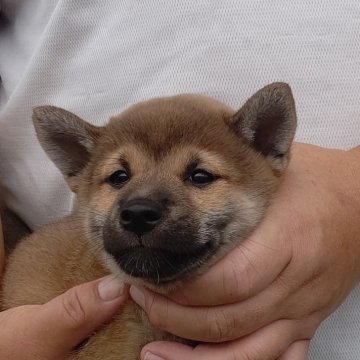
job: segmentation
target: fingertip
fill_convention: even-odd
[[[130,295],[134,302],[139,305],[139,306],[145,310],[146,305],[145,296],[145,291],[133,285],[131,285],[129,291]]]
[[[126,285],[122,282],[114,275],[110,275],[100,279],[97,284],[97,289],[99,297],[102,301],[106,302],[115,300],[122,297],[126,294],[126,289],[127,291]]]
[[[141,360],[168,360],[189,359],[189,351],[193,350],[189,346],[179,343],[175,342],[161,341],[158,341],[147,344],[142,350],[140,356]]]
[[[141,355],[141,360],[166,360],[165,358],[157,355],[148,351],[146,351],[144,355]]]

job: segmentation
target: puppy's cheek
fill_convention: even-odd
[[[253,197],[249,195],[234,197],[233,208],[233,217],[232,219],[223,230],[222,235],[222,244],[217,254],[217,260],[224,256],[232,249],[248,238],[258,225],[265,214],[268,199],[261,197]]]
[[[199,229],[199,238],[202,243],[210,243],[212,247],[208,250],[211,255],[207,261],[204,261],[203,267],[211,265],[222,257],[234,247],[247,238],[255,228],[264,215],[268,199],[260,197],[253,197],[247,192],[239,192],[233,194],[232,198],[224,205],[216,210],[214,210],[203,217]]]
[[[87,237],[90,242],[102,243],[102,238],[104,222],[105,221],[103,216],[95,215],[97,216],[91,215],[93,216],[88,216],[85,221],[85,228]]]
[[[103,248],[104,244],[104,238],[103,240],[104,232],[107,227],[107,223],[111,223],[115,222],[112,219],[116,217],[115,211],[112,209],[105,209],[96,205],[96,199],[92,199],[85,208],[85,206],[82,207],[83,210],[81,214],[83,221],[86,236],[88,241],[99,249]]]
[[[104,265],[109,271],[111,273],[115,275],[122,281],[130,284],[134,283],[134,280],[124,272],[120,268],[115,260],[112,255],[110,255],[107,251],[103,250],[102,249],[101,254],[102,262]]]
[[[85,211],[88,211],[90,214],[95,216],[100,215],[106,217],[112,214],[118,203],[118,193],[112,188],[109,185],[103,184],[90,187],[90,193],[86,199],[81,199],[79,203],[80,208],[85,208]]]

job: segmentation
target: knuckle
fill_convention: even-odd
[[[64,313],[65,318],[70,328],[77,328],[82,325],[86,322],[88,317],[80,298],[77,289],[73,288],[66,292],[61,301],[62,306]]]
[[[208,332],[208,337],[209,341],[214,342],[221,342],[222,336],[223,338],[222,329],[219,323],[215,320],[210,324]]]
[[[248,357],[244,358],[242,354],[236,349],[232,348],[226,356],[226,360],[249,360],[249,358]]]
[[[323,314],[320,314],[317,312],[305,319],[299,320],[297,322],[297,326],[298,324],[296,331],[297,338],[305,340],[309,340],[314,336],[317,329],[320,325],[324,317]]]
[[[234,264],[231,271],[229,276],[228,283],[231,289],[230,291],[232,292],[234,300],[240,300],[248,297],[250,293],[250,277],[248,273],[248,268],[242,269],[245,276],[239,276],[239,270]]]
[[[252,258],[252,254],[243,245],[235,248],[234,251],[236,258],[230,258],[227,264],[226,270],[226,274],[224,277],[224,290],[225,294],[230,295],[230,299],[233,301],[240,301],[249,298],[254,292],[256,284],[256,278],[258,277],[259,273]]]
[[[264,357],[259,358],[257,357],[253,357],[255,356],[252,352],[247,349],[241,349],[241,350],[235,345],[234,345],[230,347],[230,349],[226,355],[226,360],[252,360],[259,359],[264,360]]]
[[[162,316],[159,316],[158,312],[151,310],[150,312],[149,310],[148,317],[149,319],[152,324],[161,329],[164,329],[165,325],[165,321],[162,318]]]
[[[229,318],[224,311],[216,311],[213,315],[208,328],[208,333],[207,335],[208,341],[217,343],[225,341],[232,339],[233,319]]]
[[[238,357],[233,359],[237,360],[254,360],[254,357],[250,354],[247,352],[243,352],[240,358],[240,356],[236,356]]]
[[[281,355],[282,351],[280,349],[273,351],[273,350],[263,348],[260,345],[256,346],[252,347],[254,348],[247,349],[242,352],[241,357],[239,355],[238,360],[273,360],[278,359]]]
[[[169,309],[168,301],[165,301],[163,305],[160,307],[157,306],[157,301],[154,296],[151,302],[147,308],[147,314],[150,322],[157,327],[163,330],[166,330],[167,328]]]

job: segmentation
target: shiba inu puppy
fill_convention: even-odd
[[[295,105],[289,85],[275,83],[265,87],[252,96],[239,111],[234,111],[223,104],[201,95],[183,95],[151,100],[134,105],[119,115],[112,118],[105,127],[97,127],[89,124],[68,111],[50,106],[34,108],[33,120],[40,143],[49,156],[60,169],[77,199],[73,213],[64,219],[44,227],[22,241],[9,258],[3,284],[3,309],[20,305],[44,303],[73,286],[112,273],[129,283],[135,283],[163,292],[202,272],[247,237],[260,221],[277,187],[289,161],[289,153],[296,127]],[[92,336],[86,345],[69,356],[74,359],[113,359],[134,360],[138,358],[142,346],[149,341],[173,338],[152,326],[142,311],[130,299],[115,319]]]

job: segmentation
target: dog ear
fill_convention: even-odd
[[[72,113],[60,108],[52,106],[40,106],[33,109],[33,122],[37,136],[41,145],[50,158],[60,170],[63,174],[69,185],[72,190],[76,192],[76,177],[86,165],[90,159],[91,153],[101,133],[102,128],[91,125]]]
[[[290,87],[284,83],[273,83],[263,88],[253,95],[237,113],[231,117],[230,121],[231,125],[239,135],[247,141],[249,145],[264,156],[274,170],[281,172],[285,170],[289,159],[290,147],[294,137],[296,129],[296,115],[295,104]]]

